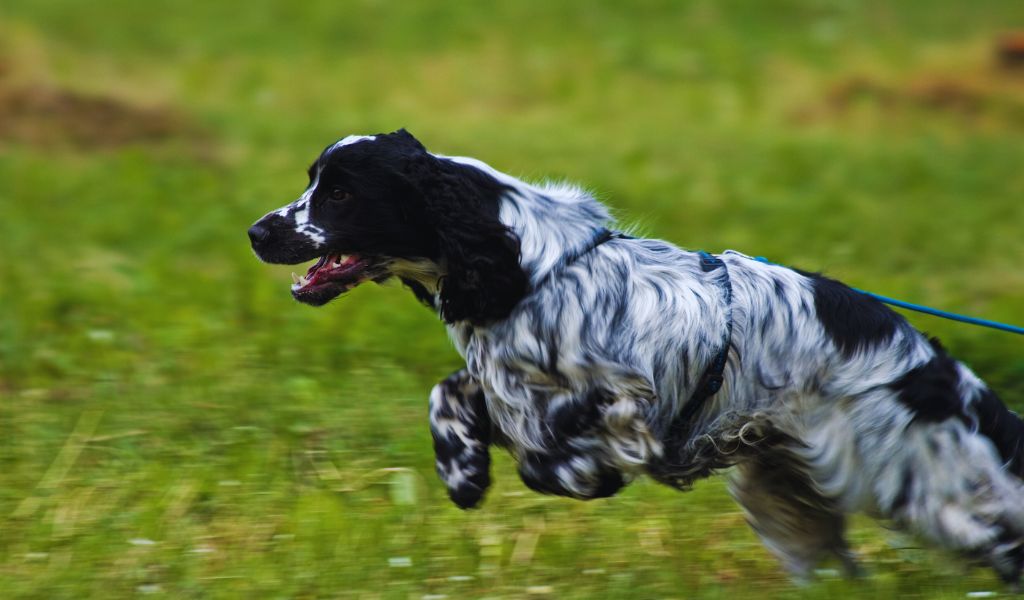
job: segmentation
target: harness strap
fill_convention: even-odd
[[[732,289],[727,266],[720,258],[704,251],[699,251],[701,268],[705,272],[710,272],[721,268],[725,271],[722,283],[726,309],[726,331],[722,346],[704,372],[699,383],[690,399],[675,418],[670,431],[680,425],[684,425],[694,417],[703,407],[707,400],[720,390],[724,380],[723,375],[731,345],[733,323],[732,314]]]
[[[574,252],[568,254],[562,259],[560,264],[554,267],[537,282],[533,287],[536,289],[542,287],[555,274],[563,270],[574,263],[583,256],[605,243],[614,239],[634,239],[634,238],[621,232],[615,231],[602,227],[596,231],[594,236],[588,244]]]
[[[574,253],[567,256],[563,261],[562,266],[563,268],[573,263],[581,257],[603,244],[613,239],[634,239],[631,237],[621,232],[615,231],[602,227],[596,233],[590,243]]]
[[[726,329],[721,349],[717,353],[702,375],[699,383],[690,399],[675,418],[669,431],[675,431],[680,426],[685,426],[703,407],[707,400],[720,390],[724,380],[723,375],[730,349],[733,325],[732,312],[732,288],[726,264],[721,258],[704,251],[699,251],[701,269],[707,273],[721,268],[724,272],[722,284],[726,310]],[[567,267],[586,254],[603,244],[614,239],[635,239],[618,231],[602,228],[597,231],[589,244],[564,258],[560,266],[553,269],[535,287],[540,287],[550,278],[551,274]]]

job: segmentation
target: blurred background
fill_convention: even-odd
[[[1001,589],[995,578],[860,518],[850,536],[872,577],[845,583],[825,564],[816,585],[794,589],[745,524],[719,477],[683,495],[642,480],[613,499],[584,503],[532,494],[519,482],[507,456],[496,456],[495,483],[482,510],[460,513],[435,477],[425,411],[429,388],[461,364],[437,319],[397,287],[366,286],[320,310],[290,299],[288,268],[258,264],[244,231],[257,217],[294,199],[306,185],[306,167],[326,144],[348,134],[410,129],[434,152],[475,156],[517,177],[579,181],[612,206],[625,223],[688,248],[739,250],[838,277],[857,287],[947,309],[1020,323],[1024,301],[1024,33],[1024,4],[1020,0],[864,2],[829,0],[503,2],[498,4],[325,0],[245,2],[6,0],[0,8],[0,591],[4,598],[158,597],[523,598],[962,597]],[[1024,408],[1024,348],[1014,336],[912,315],[914,324],[942,338],[1019,410]]]

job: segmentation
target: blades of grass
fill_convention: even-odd
[[[12,519],[31,516],[40,506],[42,499],[37,493],[43,490],[51,490],[57,488],[77,461],[83,449],[94,433],[102,417],[102,411],[94,411],[86,410],[79,418],[73,431],[68,437],[62,447],[34,490],[20,503],[11,515]]]

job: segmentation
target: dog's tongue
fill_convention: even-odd
[[[324,255],[315,263],[307,270],[306,277],[307,279],[311,279],[318,270],[325,265],[335,262],[336,255]]]
[[[305,278],[307,281],[305,285],[311,285],[337,279],[341,279],[351,275],[351,271],[357,270],[361,262],[359,255],[326,255],[318,260],[308,271]]]
[[[309,268],[305,276],[301,277],[293,273],[292,277],[294,283],[292,287],[293,292],[301,291],[315,285],[331,282],[339,282],[357,284],[368,265],[367,261],[358,255],[332,254],[323,256]]]

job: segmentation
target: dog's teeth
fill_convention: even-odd
[[[301,278],[294,272],[291,273],[291,277],[292,279],[294,284],[299,284]]]

